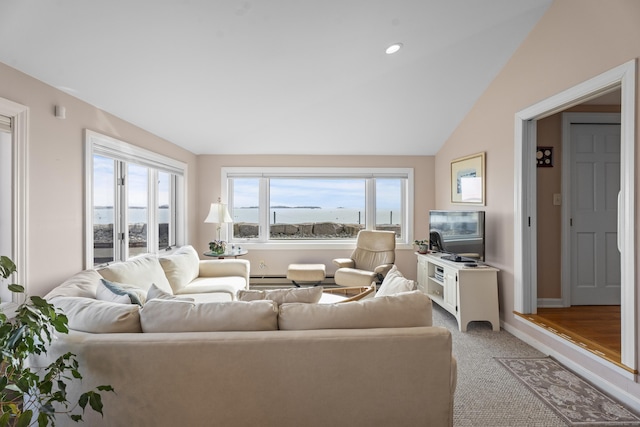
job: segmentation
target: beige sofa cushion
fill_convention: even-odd
[[[409,291],[415,290],[416,286],[414,281],[405,278],[395,264],[388,272],[383,281],[375,296],[378,297],[386,296]]]
[[[123,304],[98,300],[90,298],[74,297],[57,297],[51,302],[68,317],[68,328],[80,331],[94,333],[137,333],[142,332],[140,321],[140,306],[136,304]]]
[[[95,298],[97,287],[102,277],[96,270],[90,269],[92,270],[85,270],[77,273],[49,292],[44,298],[48,300],[58,297],[66,296],[71,298],[71,296],[89,298]]]
[[[199,277],[192,281],[189,285],[174,292],[177,295],[185,295],[197,293],[224,292],[231,294],[231,299],[235,298],[235,296],[238,290],[246,288],[246,281],[243,277],[233,276],[226,277]]]
[[[118,262],[98,270],[101,276],[112,282],[116,282],[124,284],[134,285],[147,291],[153,283],[155,285],[166,292],[173,293],[171,286],[157,257],[150,255],[145,255],[128,260],[124,262]]]
[[[170,255],[160,257],[159,261],[164,271],[170,285],[174,293],[188,284],[198,277],[199,273],[199,258],[197,253],[192,246],[183,246]]]
[[[194,299],[189,297],[180,297],[170,293],[164,291],[160,289],[153,283],[148,291],[145,299],[148,301],[152,299],[173,300],[194,301]]]
[[[142,330],[147,333],[152,332],[205,332],[228,331],[254,331],[277,330],[277,305],[272,301],[254,301],[250,302],[236,301],[227,302],[195,303],[180,301],[171,301],[154,299],[147,302],[141,312],[141,320]]]
[[[241,301],[268,300],[274,301],[279,305],[285,303],[318,303],[322,297],[323,291],[323,287],[307,287],[305,288],[291,288],[267,290],[241,290],[237,292],[237,299]]]
[[[390,328],[428,326],[432,326],[432,304],[430,298],[418,290],[391,296],[387,296],[344,303],[328,304],[308,304],[288,303],[280,305],[278,323],[281,330],[341,329]]]

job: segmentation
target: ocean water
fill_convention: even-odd
[[[364,224],[365,218],[365,214],[364,210],[360,211],[356,209],[320,209],[300,208],[275,208],[270,211],[269,223],[276,223],[285,224],[329,222],[356,224]],[[232,214],[234,222],[241,222],[258,223],[258,208],[240,208],[234,210]],[[396,210],[378,210],[376,217],[376,224],[400,224],[400,212]]]
[[[93,218],[94,224],[114,224],[113,216],[114,208],[104,208],[94,208]],[[130,208],[128,211],[128,223],[147,223],[147,208]],[[159,218],[159,223],[169,223],[169,218],[170,210],[167,208],[160,208],[158,211]]]
[[[274,224],[274,212],[275,214],[275,222],[282,224],[290,224],[316,222],[330,222],[356,224],[364,224],[366,212],[352,209],[339,209],[277,208],[270,211],[270,223]],[[241,208],[235,209],[232,215],[234,222],[258,223],[258,208]],[[378,210],[377,215],[377,224],[400,224],[400,212],[396,210]],[[113,224],[113,208],[94,208],[94,224]],[[128,212],[129,223],[147,223],[147,208],[131,208]],[[169,223],[169,209],[162,208],[159,211],[159,223]]]

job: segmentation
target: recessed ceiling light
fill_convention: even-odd
[[[403,44],[401,43],[395,43],[391,45],[385,50],[386,54],[393,54],[397,52],[402,48]]]

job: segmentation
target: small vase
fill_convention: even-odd
[[[418,253],[423,254],[429,253],[428,252],[428,245],[419,245],[418,249]]]

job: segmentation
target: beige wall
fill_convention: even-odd
[[[428,234],[428,211],[434,208],[434,156],[304,156],[282,155],[200,155],[198,159],[198,220],[203,221],[208,212],[210,204],[221,195],[221,167],[288,167],[292,166],[311,167],[393,167],[414,168],[414,237],[419,238],[426,238]],[[251,250],[246,258],[252,263],[251,275],[280,276],[286,275],[288,263],[325,263],[327,270],[327,275],[332,277],[335,270],[331,260],[338,257],[348,257],[352,250],[321,250],[313,249],[291,250]],[[416,259],[413,248],[396,250],[396,265],[407,278],[416,279]],[[208,249],[208,243],[216,233],[216,225],[203,223],[198,238],[193,244],[200,253]],[[265,261],[267,268],[257,271],[260,261]]]
[[[195,194],[196,156],[173,144],[14,69],[0,62],[0,97],[29,107],[28,188],[28,239],[27,243],[28,263],[28,293],[36,295],[42,295],[66,278],[84,268],[84,129],[90,129],[161,154],[180,160],[188,164],[188,210],[190,217],[190,237],[198,232],[192,220],[195,214]],[[54,105],[63,105],[66,109],[66,119],[57,119],[54,115]]]
[[[487,262],[501,269],[499,287],[501,318],[511,327],[529,334],[542,343],[577,361],[586,368],[601,375],[635,397],[640,399],[640,386],[613,373],[613,370],[604,370],[598,364],[574,351],[558,345],[526,324],[516,320],[512,312],[514,307],[514,125],[516,112],[640,56],[640,2],[633,0],[613,0],[605,2],[594,0],[557,0],[552,5],[436,156],[436,204],[438,208],[450,208],[448,168],[452,159],[480,151],[487,151]],[[640,114],[640,109],[636,98],[636,114]]]

